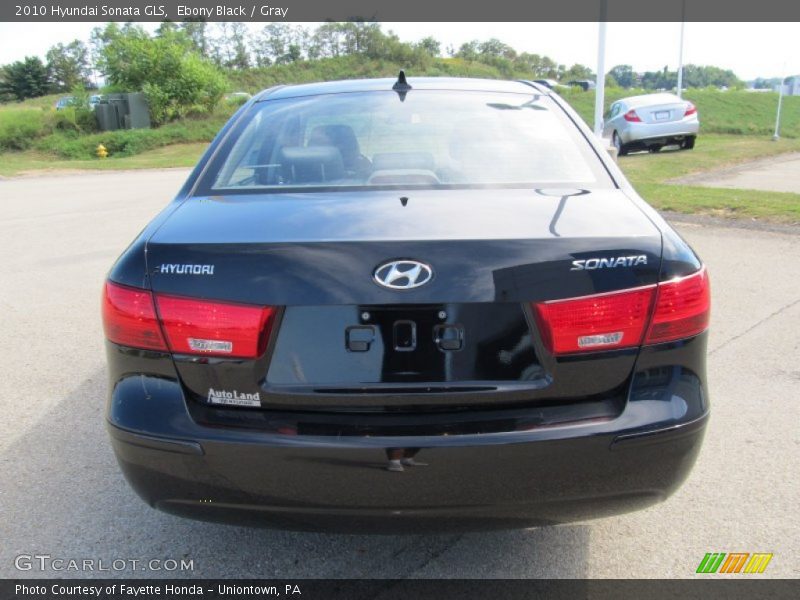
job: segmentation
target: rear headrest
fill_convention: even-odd
[[[338,148],[331,146],[323,146],[303,147],[294,146],[282,148],[279,154],[279,160],[282,166],[282,174],[287,183],[291,184],[312,183],[324,183],[344,178],[345,173],[342,156]]]
[[[435,168],[435,161],[432,153],[422,152],[396,152],[392,153],[378,153],[373,156],[373,167],[375,171],[384,170],[428,170],[433,171]]]
[[[360,149],[358,141],[352,128],[347,125],[336,124],[332,125],[317,126],[313,129],[308,140],[308,146],[332,146],[338,148],[346,165],[352,165],[353,162],[360,157]]]

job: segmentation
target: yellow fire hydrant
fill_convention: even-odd
[[[107,157],[108,156],[108,152],[105,146],[99,143],[96,149],[96,155],[97,157],[102,159]]]

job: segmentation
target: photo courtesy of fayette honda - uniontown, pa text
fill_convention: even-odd
[[[550,525],[634,511],[667,499],[688,476],[700,449],[709,414],[706,361],[710,300],[709,276],[702,261],[665,220],[636,194],[603,144],[553,90],[529,81],[406,77],[402,70],[397,77],[272,87],[249,99],[221,130],[175,197],[127,248],[108,273],[101,302],[110,380],[106,422],[116,456],[129,485],[153,508],[191,518],[289,529],[384,533],[513,528]]]

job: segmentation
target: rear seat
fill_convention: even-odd
[[[285,183],[290,185],[299,184],[319,184],[343,179],[345,175],[343,159],[339,150],[333,146],[314,146],[310,147],[288,146],[281,149],[279,155],[279,161],[282,166],[282,174]]]

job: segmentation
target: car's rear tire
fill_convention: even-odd
[[[622,143],[621,139],[616,131],[614,131],[612,137],[612,142],[617,151],[617,156],[623,156],[628,154],[628,150],[626,146]]]
[[[683,141],[680,146],[680,148],[686,150],[690,150],[694,148],[695,144],[696,136],[687,136]]]

